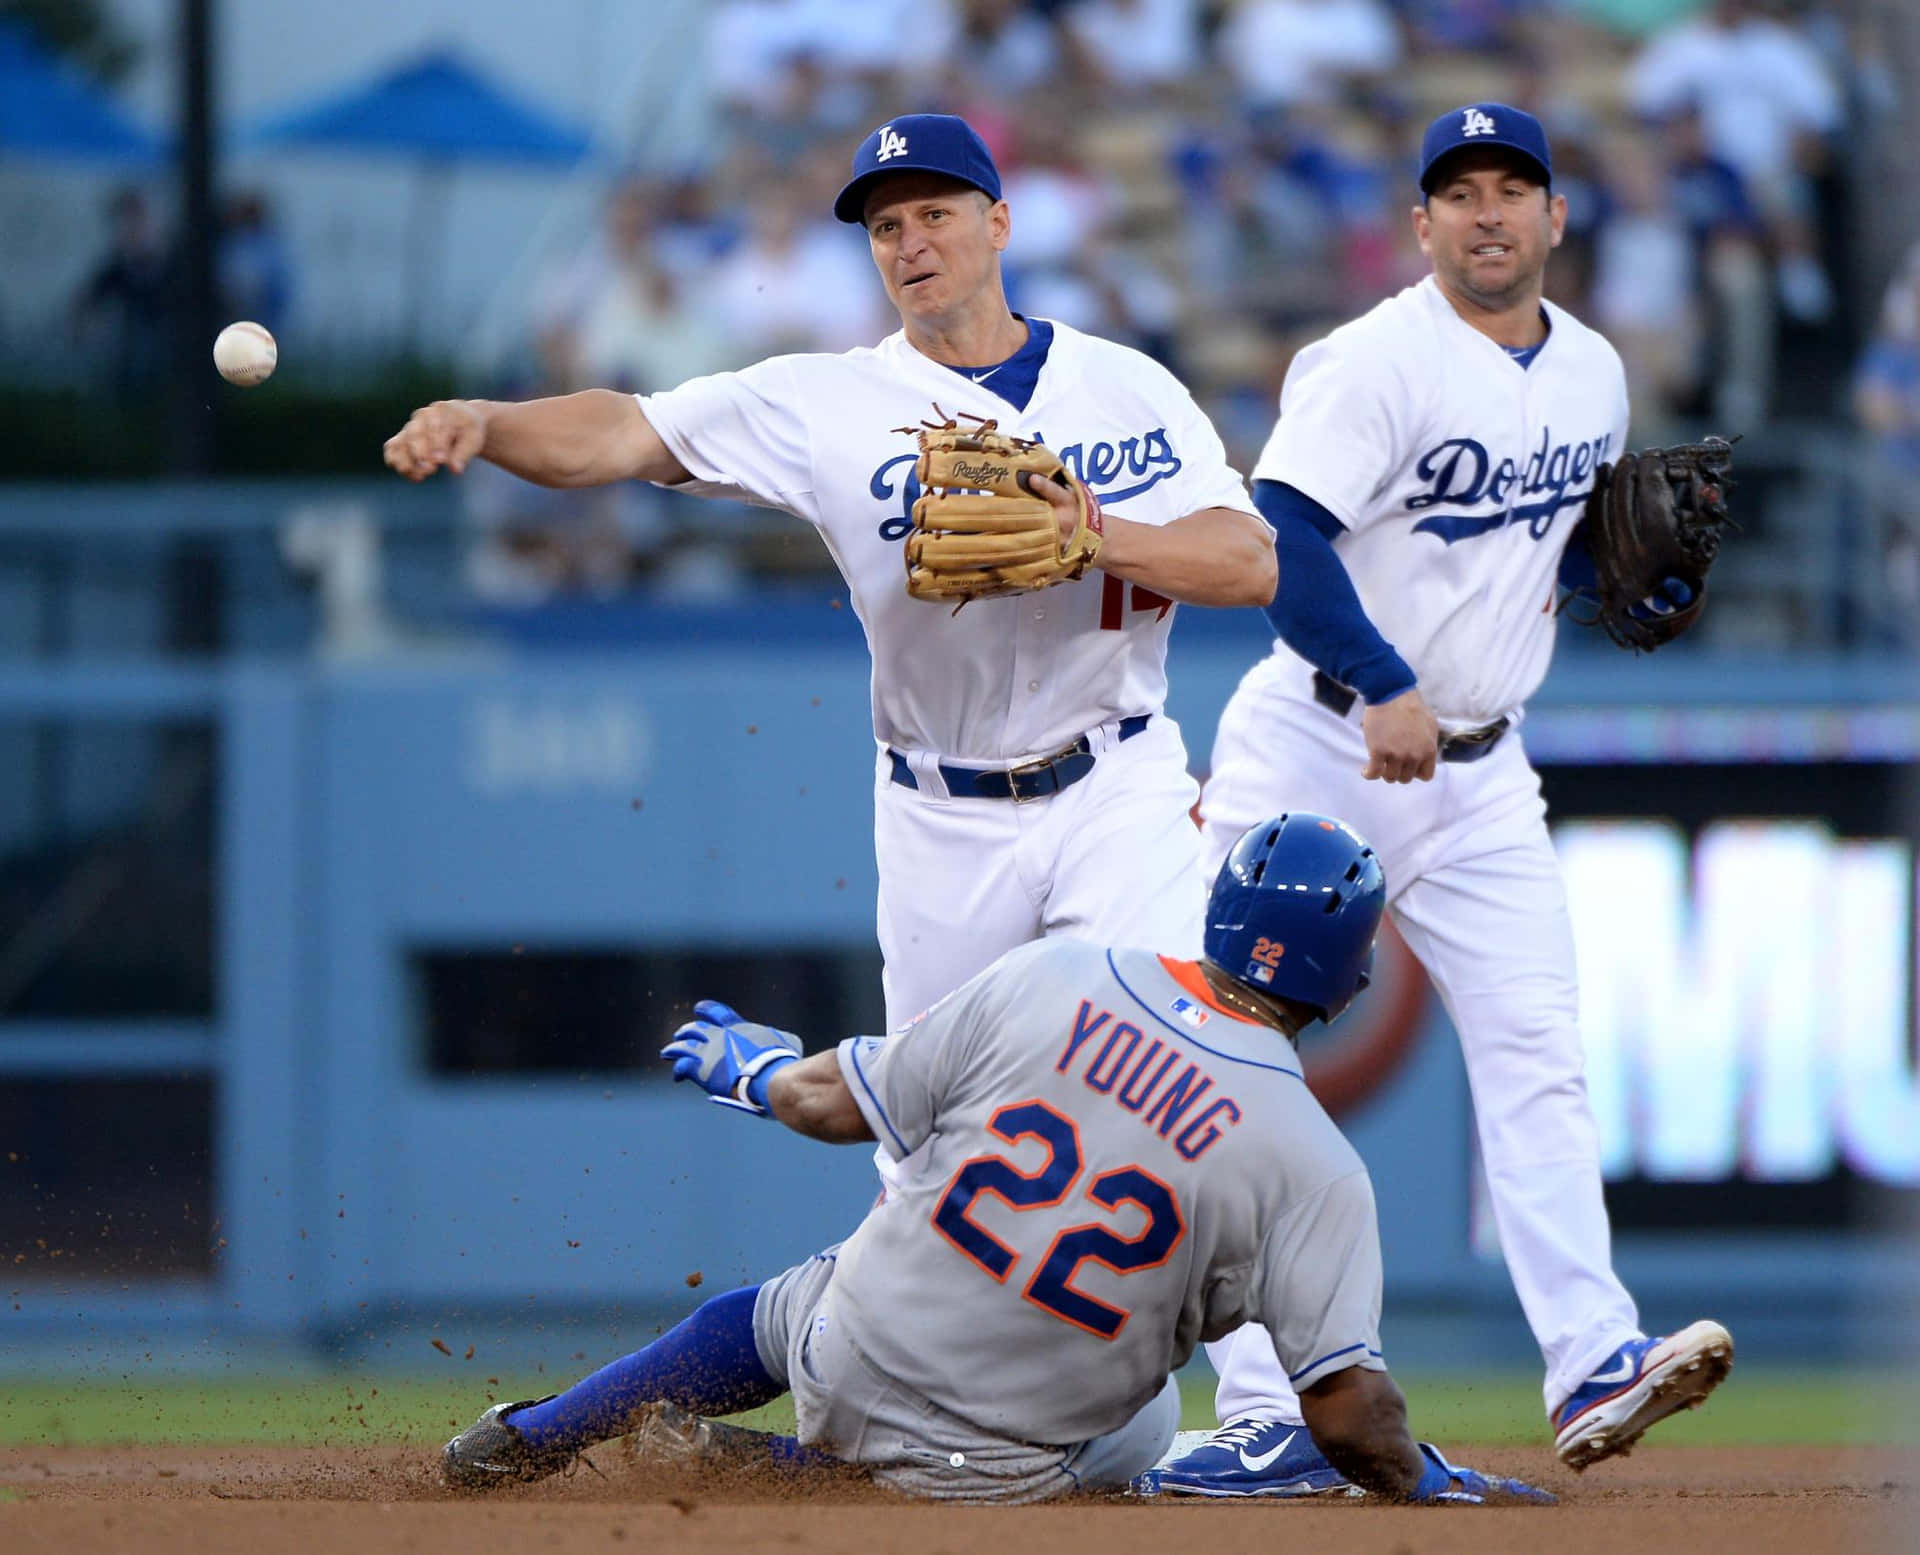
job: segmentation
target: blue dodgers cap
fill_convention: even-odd
[[[1538,119],[1522,110],[1500,102],[1484,102],[1465,106],[1441,115],[1426,130],[1421,147],[1419,185],[1422,195],[1430,194],[1432,178],[1437,162],[1455,151],[1478,146],[1498,146],[1515,152],[1534,165],[1540,183],[1551,185],[1551,157],[1546,133]]]
[[[834,202],[834,215],[843,222],[862,223],[868,190],[878,178],[896,173],[917,171],[943,174],[979,189],[997,202],[1002,196],[999,175],[986,144],[966,121],[956,116],[940,114],[916,114],[897,117],[880,126],[862,142],[852,161],[852,176]]]

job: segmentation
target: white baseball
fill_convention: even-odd
[[[213,357],[217,370],[228,382],[245,387],[254,386],[266,380],[273,372],[277,363],[277,345],[270,332],[257,323],[243,321],[230,324],[221,330],[213,345]]]

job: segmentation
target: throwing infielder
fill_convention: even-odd
[[[894,118],[863,141],[834,212],[865,227],[874,260],[903,328],[871,350],[780,357],[640,398],[601,390],[519,404],[446,401],[419,410],[385,448],[388,465],[414,480],[482,457],[538,483],[568,487],[636,478],[782,509],[817,525],[842,570],[873,656],[878,924],[889,1026],[904,1023],[1014,946],[1051,933],[1190,953],[1197,950],[1205,886],[1190,810],[1197,797],[1177,727],[1164,717],[1165,657],[1175,601],[1224,606],[1267,603],[1277,581],[1271,539],[1209,423],[1170,373],[1135,351],[1008,310],[999,269],[1011,222],[989,151],[968,125],[947,115]],[[984,418],[1054,449],[1083,489],[1039,482],[1066,539],[1105,509],[1096,569],[1079,582],[954,606],[908,596],[902,542],[913,527],[918,450],[900,431],[927,420]]]
[[[1255,472],[1256,500],[1275,528],[1284,587],[1269,609],[1281,641],[1244,679],[1222,716],[1203,808],[1205,849],[1218,860],[1249,820],[1285,804],[1307,804],[1348,819],[1379,847],[1397,926],[1439,991],[1463,1042],[1488,1184],[1507,1266],[1546,1361],[1545,1400],[1560,1457],[1576,1468],[1627,1449],[1649,1425],[1704,1398],[1730,1367],[1732,1339],[1712,1321],[1650,1340],[1612,1267],[1595,1125],[1586,1096],[1572,937],[1539,785],[1517,732],[1523,704],[1544,677],[1553,645],[1557,574],[1599,467],[1622,455],[1629,413],[1620,359],[1602,338],[1541,297],[1543,266],[1562,234],[1565,200],[1551,193],[1549,143],[1535,118],[1500,103],[1478,103],[1441,116],[1425,134],[1413,223],[1432,275],[1299,353],[1283,386],[1280,418]],[[1301,1494],[1338,1483],[1310,1452],[1272,1450],[1301,1419],[1288,1362],[1252,1327],[1212,1348],[1225,1430],[1157,1475],[1160,1490],[1220,1495]]]
[[[546,1400],[494,1405],[444,1449],[450,1483],[478,1489],[560,1471],[588,1444],[626,1432],[681,1455],[753,1444],[753,1435],[686,1415],[738,1411],[793,1392],[798,1438],[757,1438],[762,1458],[794,1466],[822,1453],[868,1467],[879,1482],[919,1497],[1017,1502],[1124,1484],[1156,1460],[1174,1433],[1179,1401],[1171,1376],[1199,1341],[1256,1320],[1296,1379],[1307,1427],[1353,1484],[1395,1500],[1552,1500],[1530,1487],[1457,1467],[1414,1441],[1379,1347],[1381,1272],[1372,1196],[1365,1168],[1305,1087],[1289,1036],[1313,1020],[1336,1017],[1363,983],[1387,889],[1371,849],[1341,823],[1298,812],[1257,825],[1234,848],[1210,896],[1199,962],[1059,938],[1017,948],[890,1039],[856,1037],[802,1061],[799,1039],[704,1002],[663,1053],[716,1100],[829,1142],[875,1140],[898,1166],[897,1186],[845,1242],[763,1284],[713,1299],[660,1339]]]

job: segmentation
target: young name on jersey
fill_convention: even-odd
[[[1243,1115],[1234,1099],[1223,1094],[1206,1099],[1215,1081],[1195,1063],[1184,1061],[1184,1054],[1155,1036],[1141,1052],[1145,1034],[1140,1027],[1082,999],[1054,1069],[1068,1074],[1076,1061],[1085,1062],[1080,1076],[1088,1089],[1115,1102],[1172,1143],[1176,1152],[1189,1161],[1198,1161]]]

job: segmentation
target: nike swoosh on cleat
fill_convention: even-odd
[[[1587,1380],[1587,1385],[1598,1384],[1607,1384],[1629,1380],[1635,1374],[1636,1364],[1632,1356],[1623,1357],[1612,1367],[1605,1371],[1596,1371]]]
[[[1252,1457],[1247,1454],[1244,1448],[1239,1449],[1238,1456],[1242,1468],[1249,1473],[1260,1473],[1273,1464],[1287,1449],[1297,1432],[1291,1432],[1277,1446],[1267,1453]]]

